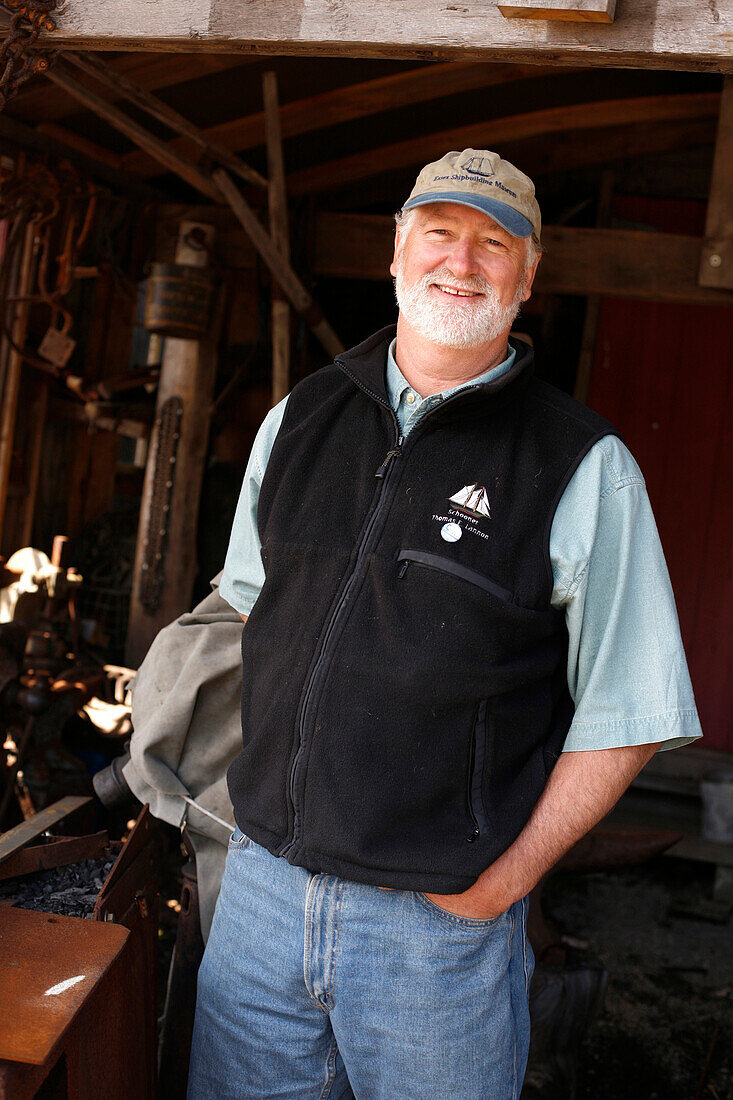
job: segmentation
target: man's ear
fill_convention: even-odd
[[[395,278],[397,274],[396,266],[401,246],[401,231],[399,227],[397,227],[395,232],[394,251],[393,258],[389,270],[390,274]]]
[[[534,261],[525,271],[523,282],[523,286],[522,301],[525,302],[530,298],[532,286],[541,257],[540,254]]]

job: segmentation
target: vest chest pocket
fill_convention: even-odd
[[[461,579],[493,595],[504,602],[511,603],[513,599],[512,593],[495,582],[481,574],[448,558],[425,551],[410,549],[399,550],[397,560],[400,566],[398,577],[403,578],[409,566],[413,564]]]

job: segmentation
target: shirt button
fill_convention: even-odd
[[[415,394],[411,392],[409,392],[406,396],[406,400],[408,404],[413,404],[415,400]]]

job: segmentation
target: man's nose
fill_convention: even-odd
[[[454,242],[448,261],[448,266],[457,277],[464,277],[479,274],[479,268],[477,252],[473,242],[468,239],[461,239]]]

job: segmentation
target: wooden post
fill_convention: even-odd
[[[138,667],[158,631],[189,608],[197,569],[196,550],[198,511],[208,441],[217,358],[218,316],[207,335],[199,340],[166,337],[156,407],[156,421],[152,431],[144,481],[134,569],[125,661],[132,667]],[[183,221],[181,225],[175,262],[205,267],[208,252],[190,247],[185,240],[193,227],[201,227],[209,245],[213,238],[213,226]],[[167,457],[168,446],[174,462]]]
[[[288,215],[276,72],[268,71],[263,76],[263,90],[266,132],[268,169],[268,199],[271,239],[285,261],[289,262],[290,256]],[[290,311],[289,306],[279,286],[273,285],[271,307],[272,371],[272,405],[276,404],[289,393],[290,352]]]
[[[48,384],[44,378],[37,381],[37,391],[31,406],[30,415],[33,427],[28,464],[27,491],[23,507],[23,516],[21,538],[21,546],[32,545],[34,515],[39,480],[48,401]]]
[[[705,239],[702,251],[699,282],[703,286],[733,289],[733,77],[729,76],[725,78],[721,100],[714,160],[706,218]]]
[[[1,540],[6,505],[22,366],[22,357],[12,346],[8,351],[2,396],[2,409],[0,415],[0,536]],[[28,224],[23,235],[15,292],[18,296],[30,294],[35,252],[35,224]],[[16,346],[23,347],[25,341],[29,302],[16,302],[8,312],[11,337]]]

